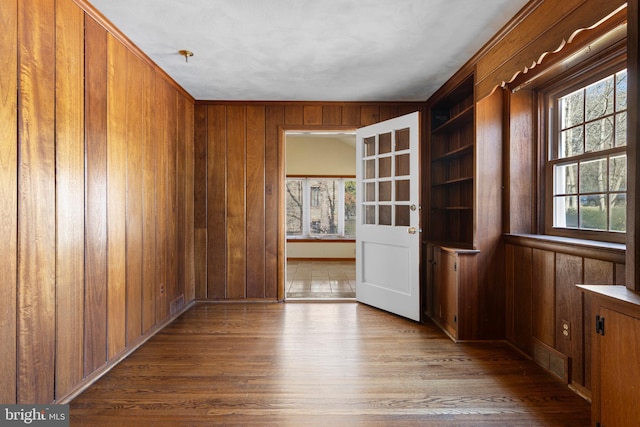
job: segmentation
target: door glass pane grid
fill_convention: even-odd
[[[363,160],[364,164],[363,194],[365,195],[363,205],[364,213],[363,218],[365,224],[374,225],[397,226],[405,227],[410,225],[410,178],[409,129],[401,129],[395,131],[364,138],[365,143]]]

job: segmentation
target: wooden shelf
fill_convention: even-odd
[[[432,134],[444,133],[449,131],[451,128],[463,125],[466,121],[472,121],[473,119],[474,106],[472,105],[450,118],[449,120],[433,129]]]
[[[471,182],[473,181],[473,177],[461,177],[459,178],[452,179],[439,183],[433,183],[432,186],[445,186],[463,183],[466,182]]]
[[[447,161],[451,160],[455,158],[469,154],[473,151],[473,144],[469,144],[464,146],[445,153],[442,155],[432,158],[432,162],[436,162]]]

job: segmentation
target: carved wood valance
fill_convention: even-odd
[[[626,2],[622,0],[567,0],[562,2],[554,1],[545,1],[540,3],[537,8],[526,15],[510,31],[503,34],[499,40],[494,40],[491,47],[478,60],[476,67],[476,100],[480,100],[490,94],[498,87],[505,87],[510,83],[528,79],[544,69],[546,65],[557,59],[559,52],[564,57],[580,47],[582,42],[589,37],[597,37],[600,33],[611,30],[626,20]]]

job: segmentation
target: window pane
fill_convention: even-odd
[[[365,206],[365,216],[364,214],[365,220],[365,224],[368,224],[375,225],[375,206],[373,205],[369,205]]]
[[[396,190],[395,201],[410,201],[410,180],[397,180],[396,183]]]
[[[610,158],[609,167],[609,191],[626,191],[627,187],[627,166],[626,155]]]
[[[286,235],[300,235],[303,231],[302,225],[303,213],[303,189],[301,180],[286,180]]]
[[[623,70],[616,74],[616,111],[627,110],[627,70]]]
[[[557,165],[554,168],[554,194],[576,194],[577,192],[578,167],[577,163],[573,163],[569,164]]]
[[[364,138],[363,142],[364,148],[364,157],[369,157],[375,155],[375,137],[367,137],[369,138]]]
[[[410,207],[407,205],[399,205],[395,207],[395,215],[396,213],[395,222],[395,226],[410,226]]]
[[[365,179],[371,179],[375,178],[375,161],[376,160],[372,159],[370,160],[366,160],[365,163]]]
[[[622,232],[626,231],[626,194],[609,194],[610,223],[609,228],[611,231],[615,231]]]
[[[410,154],[404,154],[396,156],[396,165],[395,176],[406,176],[410,175]]]
[[[580,228],[584,229],[601,230],[607,230],[607,217],[606,194],[599,194],[597,195],[584,196],[580,197]]]
[[[352,180],[346,180],[344,183],[345,187],[344,196],[345,196],[344,205],[344,233],[345,237],[355,237],[355,228],[356,206],[356,182]]]
[[[586,124],[586,136],[585,151],[588,152],[600,151],[612,148],[613,146],[613,117],[611,116]]]
[[[612,114],[614,105],[614,82],[613,75],[600,81],[588,86],[586,89],[586,120],[590,120],[598,118],[608,114]]]
[[[410,141],[410,132],[409,128],[405,128],[407,129],[396,130],[396,145],[395,150],[398,151],[405,150],[409,149]]]
[[[565,129],[584,122],[584,90],[581,89],[560,99],[559,103],[561,114],[561,129]]]
[[[625,146],[627,145],[627,114],[625,111],[624,113],[620,113],[616,115],[616,126],[615,145],[616,147]]]
[[[379,206],[379,225],[392,225],[391,214],[392,216],[392,207],[389,205],[383,205]]]
[[[569,129],[561,132],[561,142],[559,149],[558,158],[564,158],[582,154],[584,150],[583,135],[583,126],[578,127]]]
[[[379,168],[378,175],[380,177],[390,177],[391,175],[391,157],[384,157],[379,159],[379,165],[378,163]]]
[[[312,202],[314,202],[313,198],[316,197],[317,204],[312,203],[309,210],[310,220],[310,234],[315,235],[338,234],[338,215],[336,202],[340,193],[340,181],[329,179],[309,180],[310,183]]]
[[[379,182],[379,200],[382,201],[391,201],[391,182],[389,181],[382,181],[384,182]]]
[[[380,134],[379,137],[379,154],[390,153],[391,151],[391,133],[386,133],[384,134]]]
[[[573,228],[578,228],[577,214],[578,210],[577,201],[577,196],[560,196],[558,197],[554,197],[554,227]]]
[[[365,201],[369,201],[370,202],[375,201],[375,182],[365,183],[366,188],[365,195]]]
[[[607,166],[606,159],[599,159],[597,160],[581,162],[580,165],[580,193],[587,193],[607,191],[608,186],[607,183]]]

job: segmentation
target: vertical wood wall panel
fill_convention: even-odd
[[[167,225],[168,211],[167,199],[168,183],[167,175],[168,153],[168,143],[156,144],[156,230],[156,298],[155,305],[157,322],[166,317],[168,312],[167,305],[167,264],[167,255],[168,235]],[[162,118],[154,124],[154,141],[168,141],[168,135],[166,118],[167,110],[165,90],[167,90],[165,82],[155,79],[155,93],[158,98],[156,105],[155,117]]]
[[[246,170],[246,230],[247,236],[246,240],[247,278],[246,293],[248,298],[265,298],[265,290],[265,106],[248,106],[246,112],[247,127]]]
[[[227,183],[226,179],[227,169],[227,139],[226,108],[222,106],[209,107],[207,124],[208,130],[207,152],[208,162],[207,189],[208,193],[207,200],[207,269],[208,281],[207,298],[212,299],[226,298],[227,246],[226,240],[227,220]]]
[[[351,105],[342,107],[342,125],[347,126],[360,126],[361,122],[361,116],[360,107]]]
[[[207,296],[207,210],[208,172],[207,161],[208,157],[207,150],[208,139],[207,132],[208,128],[207,124],[208,110],[207,106],[200,105],[195,107],[194,112],[194,207],[195,247],[194,252],[195,266],[195,298],[204,300]]]
[[[56,305],[57,309],[56,334],[56,397],[70,393],[83,378],[83,343],[84,297],[84,122],[84,14],[72,0],[57,0],[56,5],[56,70],[62,71],[56,73],[56,219],[57,223],[56,280]]]
[[[0,385],[0,402],[11,404],[16,403],[16,334],[17,330],[16,303],[17,269],[17,229],[18,225],[17,172],[18,153],[17,148],[17,49],[17,0],[4,1],[0,11],[0,55],[3,59],[4,67],[0,76],[0,119],[0,153],[0,219],[0,252],[3,256],[3,261],[0,265],[0,343]]]
[[[142,92],[144,85],[144,77],[143,63],[129,51],[128,53],[127,66],[126,97],[126,143],[127,147],[126,178],[126,340],[126,346],[135,343],[142,333],[142,281],[143,259],[143,158],[143,105]]]
[[[142,303],[142,326],[143,332],[150,330],[156,323],[155,309],[157,284],[156,241],[156,196],[157,192],[156,181],[156,154],[158,143],[154,130],[156,126],[156,112],[154,100],[155,88],[154,81],[156,77],[153,69],[149,66],[145,66],[143,74],[143,184],[143,215],[142,234],[143,238]]]
[[[284,123],[284,108],[280,106],[267,106],[265,121],[265,171],[266,189],[265,212],[265,298],[283,298],[278,295],[278,278],[283,272],[279,271],[278,259],[279,255],[278,239],[279,227],[278,205],[280,202],[280,192],[282,191],[279,187],[280,173],[278,167],[284,154],[280,152],[279,145],[280,131],[279,126]]]
[[[571,371],[572,381],[578,384],[583,384],[584,378],[583,350],[582,335],[583,330],[582,321],[583,316],[582,293],[574,286],[583,281],[583,261],[581,257],[558,253],[556,257],[556,301],[557,305],[556,320],[556,341],[557,349],[566,355],[572,357]],[[562,335],[560,326],[563,321],[570,322],[571,334],[571,339],[567,339]]]
[[[186,243],[185,217],[186,199],[186,155],[185,151],[186,147],[185,122],[185,106],[184,99],[180,96],[177,97],[176,124],[176,178],[175,201],[177,210],[176,213],[176,251],[178,291],[177,295],[184,295],[186,272],[186,255],[185,251]]]
[[[553,252],[536,249],[532,249],[532,261],[533,283],[532,294],[533,336],[542,342],[552,347],[555,346],[555,272],[555,258]]]
[[[303,107],[303,118],[304,122],[303,122],[305,126],[310,125],[319,125],[323,124],[323,107],[320,105],[307,105]]]
[[[227,273],[228,297],[234,299],[246,297],[246,191],[246,106],[232,106],[227,108],[227,135],[228,143],[227,160],[229,164],[227,171],[227,213],[228,217],[227,232]]]
[[[516,268],[514,276],[516,279],[514,287],[514,300],[520,302],[519,307],[514,313],[514,328],[515,342],[518,347],[531,354],[532,342],[530,338],[532,335],[532,277],[533,273],[532,268],[532,249],[518,246],[516,246],[514,256],[514,264]]]
[[[107,306],[106,296],[107,276],[107,203],[106,195],[107,133],[107,32],[88,16],[85,20],[85,159],[86,166],[85,199],[85,289],[84,352],[84,376],[88,375],[106,362]]]
[[[342,106],[337,105],[328,105],[322,107],[322,118],[321,123],[324,125],[342,125]]]
[[[177,114],[181,114],[184,109],[184,122],[181,131],[185,133],[184,161],[185,173],[184,184],[184,190],[180,190],[184,193],[184,246],[185,272],[184,285],[185,303],[195,298],[195,265],[194,261],[195,247],[194,200],[194,130],[193,126],[194,120],[194,108],[192,103],[183,98],[182,110],[180,107]]]
[[[18,12],[19,81],[18,106],[20,112],[18,124],[19,147],[18,188],[19,196],[18,223],[18,403],[43,402],[53,401],[54,395],[55,351],[55,243],[55,180],[55,69],[52,65],[55,61],[55,13],[54,2],[43,0],[21,2]]]
[[[107,38],[108,56],[108,103],[107,182],[107,204],[108,266],[107,285],[108,357],[112,358],[125,348],[126,322],[126,170],[127,163],[126,126],[127,73],[120,71],[128,66],[128,57],[126,48],[109,34]]]
[[[182,285],[178,283],[177,270],[177,214],[176,191],[177,182],[176,175],[176,152],[177,124],[177,93],[165,82],[166,107],[167,143],[167,209],[167,246],[166,244],[167,256],[166,260],[167,266],[167,276],[166,280],[167,298],[167,315],[170,311],[170,304],[183,292],[179,289]]]

